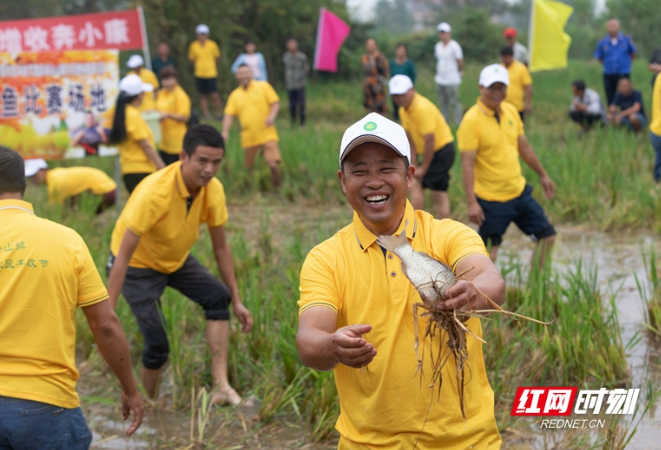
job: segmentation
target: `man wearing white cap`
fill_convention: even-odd
[[[47,185],[49,204],[63,204],[66,199],[71,198],[72,200],[84,192],[89,191],[93,194],[103,196],[96,211],[97,215],[115,204],[117,186],[113,179],[101,170],[90,167],[74,167],[49,169],[47,163],[42,159],[31,159],[25,161],[25,176],[37,185]]]
[[[463,73],[463,52],[461,47],[455,40],[451,39],[451,28],[448,23],[442,22],[437,27],[439,39],[435,46],[436,70],[435,82],[437,86],[437,91],[439,102],[443,115],[449,124],[450,118],[449,116],[451,107],[453,112],[455,125],[460,124],[462,117],[462,109],[459,97],[459,88]]]
[[[389,81],[389,91],[394,101],[400,108],[399,114],[411,148],[412,162],[416,167],[413,183],[410,191],[411,201],[414,209],[424,209],[424,194],[423,189],[430,189],[436,208],[436,219],[448,218],[450,213],[450,204],[447,193],[450,177],[449,173],[455,158],[454,138],[447,123],[438,109],[432,102],[415,91],[412,81],[407,75],[396,75]]]
[[[458,143],[462,159],[464,185],[470,220],[479,225],[479,234],[490,249],[490,257],[495,263],[502,237],[510,223],[514,222],[524,233],[532,237],[538,243],[533,256],[533,264],[538,257],[538,264],[542,267],[546,254],[551,250],[556,234],[554,227],[548,220],[541,206],[531,195],[532,188],[522,175],[519,157],[538,174],[546,198],[551,199],[554,195],[554,185],[525,136],[523,123],[515,106],[504,101],[507,95],[509,77],[507,69],[495,64],[483,68],[479,78],[480,95],[475,106],[468,110],[457,133]]]
[[[220,56],[220,51],[217,44],[213,41],[209,39],[209,28],[206,24],[201,24],[196,27],[197,40],[190,44],[189,48],[188,57],[194,66],[194,74],[198,91],[200,96],[200,104],[204,117],[208,120],[212,119],[209,109],[207,96],[210,95],[213,101],[218,120],[222,119],[222,109],[221,100],[217,90],[217,85],[216,80],[218,75],[217,66]]]
[[[155,110],[155,93],[159,86],[158,78],[154,72],[145,68],[144,65],[144,59],[139,55],[135,54],[131,56],[127,62],[127,66],[132,70],[126,74],[129,75],[133,74],[138,75],[143,82],[153,86],[153,92],[146,94],[139,109],[141,112]]]
[[[452,382],[443,383],[439,395],[426,387],[432,382],[428,377],[420,382],[414,346],[413,306],[422,300],[403,272],[399,258],[380,246],[376,240],[379,235],[406,235],[411,246],[450,266],[457,273],[467,270],[468,281],[460,281],[448,291],[452,299],[445,303],[451,309],[475,310],[487,306],[475,292],[480,289],[499,304],[505,301],[505,285],[501,275],[490,260],[478,235],[465,225],[449,220],[436,220],[428,213],[414,210],[406,198],[417,170],[410,163],[410,144],[402,127],[376,113],[371,113],[347,129],[341,142],[339,179],[343,190],[354,211],[353,222],[309,252],[301,271],[297,346],[301,362],[317,370],[333,370],[340,400],[341,415],[335,425],[341,436],[338,449],[355,450],[413,448],[417,442],[417,449],[500,449],[501,440],[494,415],[494,395],[487,379],[480,341],[468,338],[468,361],[470,380],[464,385],[465,421],[462,417],[458,391]],[[445,380],[455,380],[456,363],[450,357],[442,371]],[[465,323],[475,334],[481,335],[480,318],[472,317]],[[427,357],[421,370],[424,375],[432,373],[431,360]],[[420,319],[418,333],[424,337],[424,324]]]

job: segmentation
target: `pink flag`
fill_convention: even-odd
[[[316,45],[314,61],[314,70],[321,71],[337,72],[337,55],[343,43],[350,31],[350,27],[342,20],[334,14],[322,7],[320,14],[318,25]]]

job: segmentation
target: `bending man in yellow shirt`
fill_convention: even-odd
[[[242,64],[237,69],[236,76],[240,85],[230,95],[227,102],[223,124],[223,136],[226,142],[229,138],[229,131],[232,125],[234,117],[238,117],[241,129],[241,145],[245,152],[244,166],[248,169],[253,168],[255,158],[260,149],[270,169],[273,188],[278,188],[281,183],[280,168],[281,156],[277,143],[279,139],[276,129],[274,125],[280,106],[278,95],[268,82],[253,80],[251,70],[248,65]]]
[[[141,375],[144,388],[150,398],[156,398],[158,382],[169,353],[169,346],[159,310],[161,295],[168,285],[200,305],[205,312],[214,386],[213,403],[239,404],[242,400],[228,382],[227,361],[229,341],[229,305],[240,321],[244,332],[249,332],[252,326],[251,315],[241,302],[235,276],[231,250],[225,236],[225,227],[228,217],[223,186],[215,176],[225,153],[223,138],[216,129],[208,125],[196,125],[186,132],[179,161],[147,177],[134,191],[117,221],[111,239],[111,254],[108,262],[110,303],[114,308],[121,292],[132,310],[144,340]],[[207,224],[219,270],[226,286],[218,280],[190,254],[190,249],[198,240],[201,223]]]
[[[75,231],[35,215],[31,204],[22,200],[26,186],[24,162],[18,153],[0,146],[0,242],[3,248],[0,273],[0,449],[88,449],[93,438],[81,410],[76,386],[79,375],[75,362],[76,334],[75,310],[81,308],[92,332],[97,348],[120,382],[122,415],[126,421],[133,412],[133,420],[126,433],[130,436],[141,425],[144,407],[133,376],[128,344],[119,320],[107,301],[108,294],[85,242]]]
[[[450,129],[442,114],[432,102],[415,91],[411,79],[405,75],[396,75],[390,80],[389,90],[394,102],[400,107],[399,114],[414,156],[413,163],[416,168],[413,184],[411,188],[411,203],[415,209],[424,209],[424,188],[430,189],[436,208],[436,219],[450,218],[450,204],[447,192],[449,186],[450,176],[449,172],[453,164],[455,157],[454,139]]]
[[[47,163],[42,159],[30,159],[25,162],[25,176],[37,185],[47,185],[50,204],[63,204],[67,198],[71,198],[73,208],[73,202],[75,198],[84,192],[89,191],[93,194],[102,196],[101,201],[96,211],[97,215],[116,203],[117,184],[106,174],[101,170],[89,167],[77,167],[49,169]]]
[[[413,448],[419,436],[419,450],[500,449],[501,441],[494,414],[494,395],[487,378],[480,341],[468,335],[468,370],[472,377],[464,384],[465,421],[462,417],[457,386],[451,382],[442,383],[440,395],[428,388],[429,376],[421,383],[417,375],[413,306],[422,299],[403,273],[400,259],[378,245],[377,236],[406,234],[412,247],[450,266],[456,273],[466,271],[469,281],[460,281],[447,292],[453,298],[444,304],[450,309],[475,310],[488,306],[477,293],[477,288],[501,305],[505,299],[505,282],[491,261],[478,235],[465,225],[447,219],[439,221],[423,211],[415,211],[406,199],[417,169],[410,164],[410,149],[404,128],[373,112],[346,130],[341,143],[339,176],[342,188],[354,211],[353,222],[309,252],[301,271],[297,346],[301,362],[317,370],[333,370],[340,400],[340,415],[336,427],[341,436],[339,446],[340,450],[396,450]],[[443,380],[454,380],[456,373],[455,361],[450,357],[442,371]],[[481,336],[480,318],[472,317],[465,324],[476,335]],[[432,374],[431,358],[425,358],[422,374]],[[419,320],[419,334],[424,337],[424,320]],[[435,346],[442,342],[438,336]]]
[[[511,222],[515,223],[523,233],[532,237],[538,243],[532,259],[539,258],[538,265],[543,266],[546,254],[551,250],[556,234],[554,227],[548,220],[541,206],[532,196],[532,188],[522,176],[519,155],[538,175],[546,198],[551,199],[554,195],[554,185],[525,136],[523,123],[515,107],[504,100],[507,95],[509,80],[508,72],[500,65],[493,64],[484,68],[479,76],[479,88],[481,95],[474,106],[467,111],[457,133],[459,149],[461,154],[464,186],[470,220],[480,226],[478,231],[484,242],[490,250],[490,257],[495,263],[503,235]]]

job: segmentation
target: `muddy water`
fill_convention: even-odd
[[[635,274],[644,281],[645,273],[641,249],[655,245],[657,254],[661,254],[661,241],[653,235],[644,233],[618,234],[606,234],[580,228],[560,227],[553,262],[559,271],[568,270],[580,259],[590,267],[597,266],[602,292],[616,292],[616,302],[625,345],[642,329],[643,307],[636,285]],[[116,406],[107,404],[108,393],[107,386],[115,382],[110,378],[103,378],[99,375],[82,373],[80,387],[85,412],[95,436],[92,448],[98,449],[206,448],[195,444],[198,435],[197,423],[191,424],[189,412],[172,412],[166,403],[150,408],[138,435],[130,439],[123,438],[123,424],[117,421],[119,412]],[[262,427],[258,424],[255,407],[240,410],[219,409],[212,415],[203,441],[211,444],[207,448],[242,449],[287,449],[298,448],[319,450],[336,448],[333,442],[326,444],[310,444],[306,442],[305,431],[297,417],[277,418],[276,423]],[[330,230],[337,230],[351,220],[351,212],[346,208],[306,208],[305,217],[300,216],[301,206],[279,207],[277,211],[271,211],[269,232],[276,238],[289,235],[295,226],[304,227],[305,218],[313,218],[308,225],[318,228],[321,223]],[[650,340],[643,337],[626,352],[632,373],[633,387],[641,387],[640,406],[644,403],[643,389],[649,381],[654,386],[661,386],[661,349]],[[643,418],[628,449],[637,450],[661,449],[661,412],[657,411],[660,402]],[[264,215],[265,207],[253,206],[243,207],[229,206],[235,229],[244,229],[247,241],[255,241],[259,231],[255,225]],[[510,229],[501,250],[501,262],[512,256],[527,262],[534,248],[529,240],[514,229]],[[523,446],[514,444],[515,438],[537,436],[539,429],[534,427],[506,436],[504,449],[539,450],[551,447],[539,440]],[[561,445],[553,448],[565,450]]]
[[[642,283],[646,278],[642,249],[648,252],[653,246],[657,255],[661,254],[661,240],[653,234],[644,232],[611,234],[602,233],[578,227],[574,228],[562,227],[558,230],[558,238],[554,252],[554,265],[559,272],[571,269],[580,258],[587,268],[598,267],[598,279],[602,293],[616,293],[615,298],[619,320],[621,326],[623,342],[625,346],[633,339],[636,344],[627,349],[627,359],[632,375],[632,387],[641,389],[638,405],[642,407],[646,402],[644,394],[648,382],[657,388],[661,386],[661,346],[653,339],[647,338],[643,332],[644,312],[643,305],[636,283],[636,275]],[[637,431],[627,449],[636,450],[661,449],[661,411],[658,410],[661,405],[661,400],[657,400],[648,413],[641,421]],[[510,226],[499,257],[518,257],[523,261],[529,261],[534,247],[530,240],[513,227]]]

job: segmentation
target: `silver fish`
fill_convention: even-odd
[[[422,252],[415,251],[410,245],[406,236],[407,220],[403,232],[398,236],[379,236],[376,241],[384,248],[396,254],[402,260],[402,271],[418,291],[426,307],[430,308],[442,301],[446,301],[446,291],[458,281],[450,267]]]

